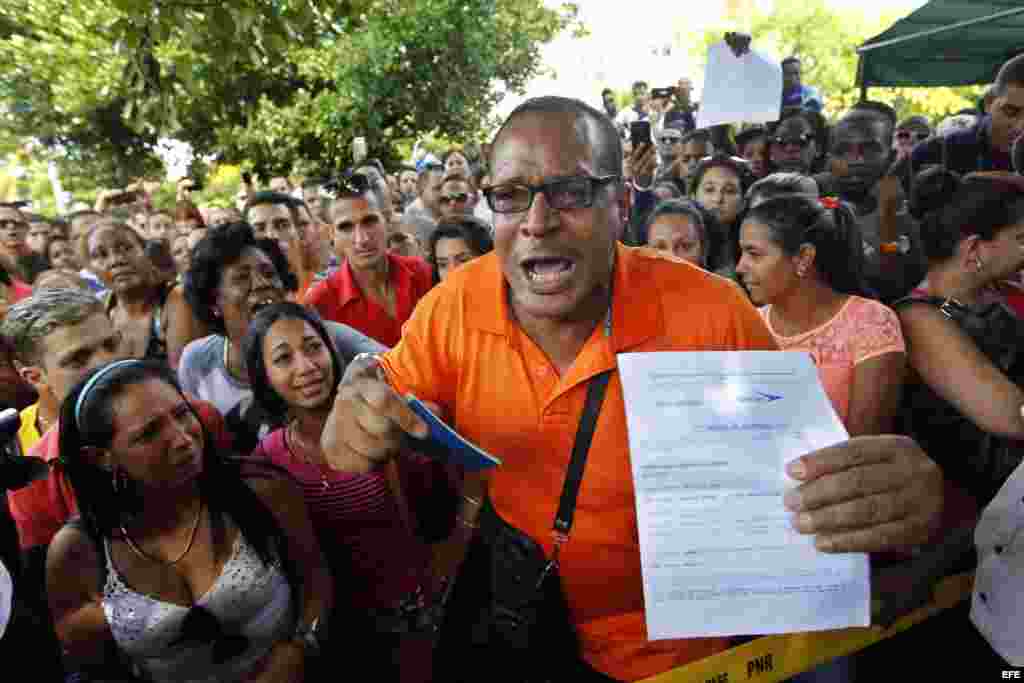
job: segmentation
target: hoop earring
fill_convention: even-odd
[[[112,486],[115,496],[120,497],[128,490],[129,484],[127,475],[123,469],[115,465],[112,471]]]
[[[143,497],[140,485],[128,475],[126,471],[122,468],[115,466],[112,479],[113,505],[121,524],[140,513],[143,507]]]

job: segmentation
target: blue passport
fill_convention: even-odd
[[[424,403],[414,396],[406,395],[406,400],[411,409],[428,425],[429,435],[425,440],[438,447],[445,449],[447,453],[446,459],[453,464],[459,465],[471,472],[475,472],[495,467],[501,464],[501,460],[491,455],[473,443],[465,439],[428,409]]]

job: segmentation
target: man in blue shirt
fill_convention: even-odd
[[[821,112],[823,108],[823,99],[816,89],[810,86],[803,85],[801,79],[801,63],[799,57],[790,56],[781,63],[783,77],[782,110],[789,108],[800,108],[808,111]]]
[[[943,164],[950,170],[962,174],[978,171],[1012,171],[1010,153],[1013,143],[1024,131],[1024,55],[1013,58],[1004,64],[997,75],[995,83],[986,95],[986,113],[974,126],[951,133],[945,137],[934,137],[919,144],[914,148],[911,159],[914,172],[933,164]]]

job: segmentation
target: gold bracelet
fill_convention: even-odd
[[[465,494],[463,494],[462,499],[478,508],[482,506],[482,500],[475,498]]]

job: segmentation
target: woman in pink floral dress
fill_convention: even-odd
[[[860,233],[851,210],[832,198],[816,200],[800,196],[782,196],[767,201],[750,210],[742,223],[740,235],[741,258],[736,269],[782,350],[809,352],[817,366],[824,389],[851,436],[887,433],[891,430],[899,405],[906,369],[905,347],[898,318],[891,309],[876,301],[860,296],[863,251]]]

